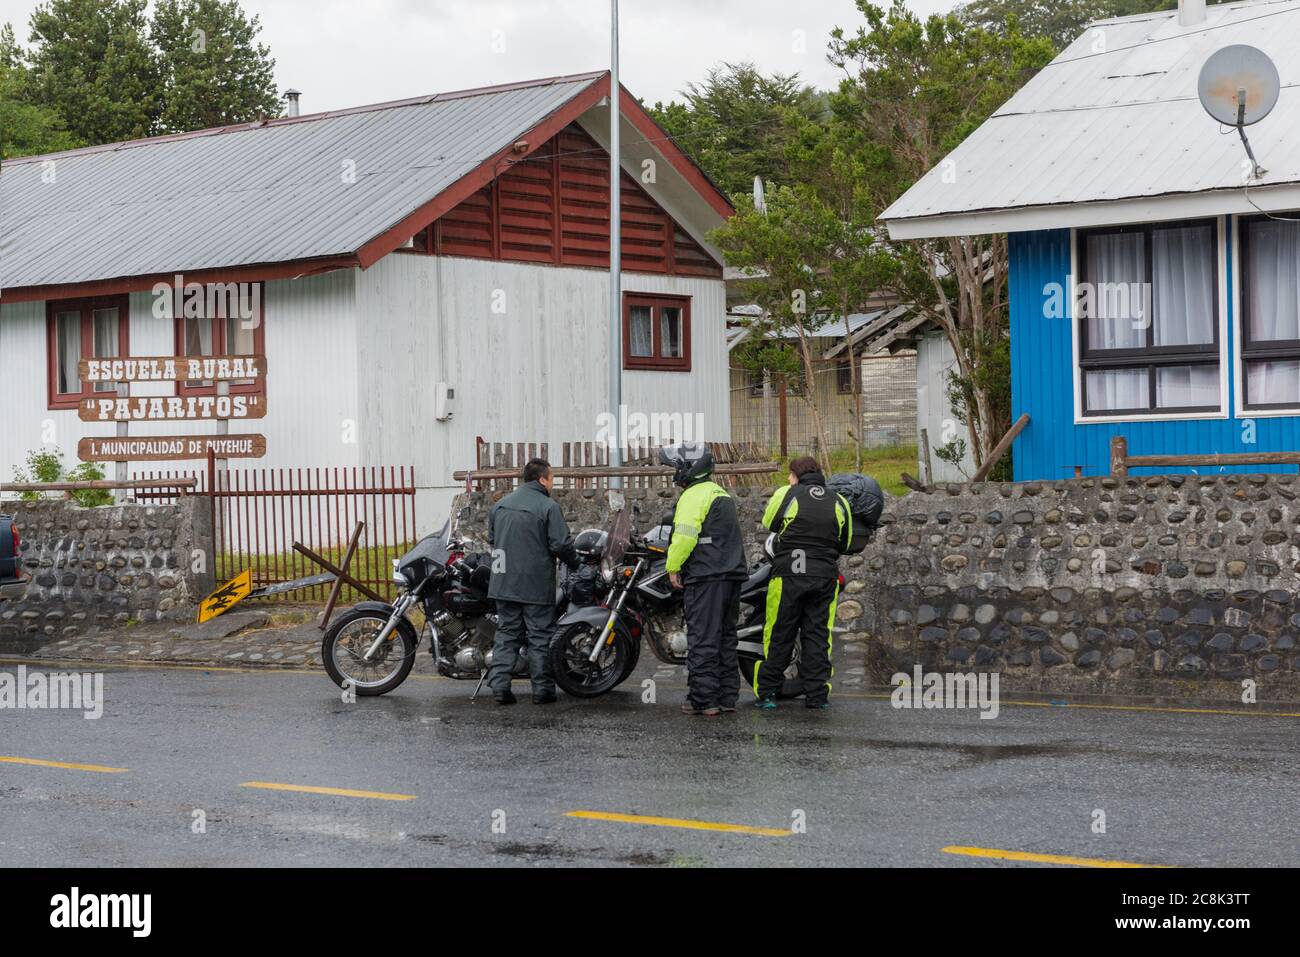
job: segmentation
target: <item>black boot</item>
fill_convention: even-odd
[[[501,693],[495,693],[494,697],[498,706],[508,706],[517,704],[517,699],[509,689]]]

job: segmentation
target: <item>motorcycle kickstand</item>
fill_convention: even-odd
[[[473,694],[470,700],[471,704],[475,702],[480,692],[487,675],[487,671],[483,670],[480,674],[480,678]]]

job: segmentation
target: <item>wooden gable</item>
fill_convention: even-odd
[[[609,269],[609,154],[575,123],[433,224],[431,232],[416,241],[419,248],[440,255]],[[632,176],[622,173],[622,252],[625,271],[722,278],[723,268],[671,218]]]

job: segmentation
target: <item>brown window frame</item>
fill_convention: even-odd
[[[94,384],[83,382],[81,390],[76,393],[61,393],[57,392],[58,370],[57,316],[61,313],[80,312],[80,325],[81,359],[93,358],[94,327],[93,315],[96,310],[114,308],[118,309],[118,332],[120,357],[130,357],[129,329],[130,325],[130,307],[129,294],[108,296],[46,301],[47,347],[47,395],[48,409],[52,411],[76,410],[84,399],[102,396],[107,393],[96,391]]]
[[[253,351],[250,355],[265,356],[265,328],[266,316],[265,285],[263,282],[258,297],[262,312],[253,331],[254,340]],[[208,321],[216,323],[213,328],[213,356],[231,355],[225,341],[225,316],[203,317]],[[178,380],[175,384],[175,395],[180,396],[214,396],[218,394],[218,386],[215,382],[208,386],[189,386],[185,380]],[[229,386],[229,395],[265,395],[266,381],[263,376],[250,384],[231,382]],[[185,316],[173,317],[174,329],[174,354],[178,357],[186,356]]]
[[[623,369],[630,371],[668,371],[689,373],[692,369],[691,297],[687,296],[641,293],[625,293],[623,305]],[[637,305],[652,308],[652,350],[655,355],[648,357],[631,355],[631,310]],[[682,318],[682,354],[680,358],[663,356],[660,310],[665,307],[680,309]]]

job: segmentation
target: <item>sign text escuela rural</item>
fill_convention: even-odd
[[[225,383],[265,382],[267,366],[264,356],[168,356],[160,357],[105,357],[80,360],[78,372],[83,384],[119,386],[116,393],[106,392],[81,400],[77,414],[84,423],[117,423],[116,437],[86,437],[79,442],[78,457],[85,462],[117,462],[122,470],[127,462],[200,460],[211,456],[219,460],[265,457],[268,443],[263,435],[229,435],[227,422],[263,419],[268,414],[265,394],[230,394]],[[128,435],[129,423],[194,422],[216,420],[218,435]],[[128,384],[137,383],[220,383],[214,395],[130,396]]]
[[[82,359],[79,364],[79,378],[83,383],[98,384],[140,382],[233,381],[265,379],[267,366],[265,356],[192,356],[188,357],[133,357]]]

